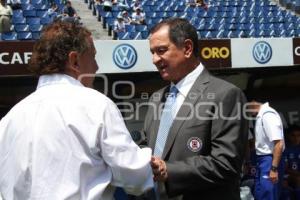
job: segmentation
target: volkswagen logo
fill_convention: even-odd
[[[261,41],[259,42],[258,42],[254,45],[252,53],[254,58],[257,62],[261,64],[265,64],[265,63],[269,62],[272,56],[272,49],[270,45],[266,42],[265,41]]]
[[[128,69],[132,68],[135,64],[137,60],[137,53],[133,46],[132,46],[128,44],[120,44],[114,49],[113,54],[113,60],[114,62],[119,68],[124,69]]]

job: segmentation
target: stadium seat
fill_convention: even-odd
[[[40,24],[45,25],[49,24],[50,23],[54,20],[53,19],[49,17],[43,17],[41,18],[40,19]]]
[[[17,39],[20,40],[32,40],[32,33],[30,32],[21,32],[17,34]]]
[[[43,25],[37,24],[30,24],[29,26],[29,30],[32,32],[41,32],[43,28]]]
[[[126,32],[135,32],[136,31],[135,26],[136,25],[125,25],[125,28]]]
[[[36,17],[36,10],[24,10],[23,12],[23,16],[26,17]]]
[[[48,17],[49,16],[47,11],[45,10],[37,10],[36,12],[36,16],[40,18],[44,17]]]
[[[47,11],[47,5],[43,4],[33,4],[34,8],[37,10],[42,10]]]
[[[118,39],[121,40],[130,40],[131,38],[130,37],[130,33],[126,32],[125,34],[118,34]]]
[[[30,4],[30,0],[21,0],[21,2],[20,0],[21,4]]]
[[[31,3],[34,4],[44,4],[43,0],[31,0]]]
[[[16,9],[18,10],[13,10],[13,17],[23,17],[23,11],[20,9]]]
[[[141,32],[131,32],[130,34],[130,38],[134,40],[141,40],[142,38]]]
[[[21,5],[23,12],[26,10],[34,10],[35,9],[34,6],[29,3],[25,3],[27,4],[21,4]],[[29,1],[30,0],[28,0],[28,1]]]
[[[136,28],[136,31],[142,32],[143,31],[147,31],[147,26],[145,25],[136,25],[135,30]]]
[[[141,31],[142,39],[147,39],[149,35],[149,32],[147,31]]]
[[[10,32],[6,33],[2,33],[1,38],[2,36],[2,40],[10,41],[11,40],[17,40],[17,33],[13,32]]]
[[[20,32],[28,32],[29,30],[29,25],[25,24],[27,25],[23,24],[18,24],[20,25],[14,25],[14,29],[17,33]]]
[[[22,17],[24,16],[20,17],[14,17],[13,15],[12,19],[12,23],[15,24],[26,24],[26,18]]]
[[[32,32],[32,38],[33,40],[37,40],[40,39],[40,32]]]
[[[30,25],[35,24],[40,24],[41,22],[41,18],[35,17],[28,17],[30,18],[26,18],[27,25],[28,24]]]

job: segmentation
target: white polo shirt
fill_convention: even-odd
[[[126,128],[122,117],[116,105],[107,97],[95,90],[84,87],[79,81],[69,76],[61,74],[45,75],[40,77],[37,90],[16,105],[0,122],[0,193],[4,199],[27,200],[60,200],[64,199],[99,200],[113,200],[114,186],[122,187],[129,193],[138,195],[145,191],[153,186],[152,170],[150,166],[151,152],[150,148],[141,149],[135,144]]]
[[[273,154],[274,144],[273,140],[282,140],[284,139],[282,122],[280,116],[274,109],[269,106],[269,103],[266,103],[262,105],[256,118],[255,131],[255,142],[256,154],[259,155],[268,155]]]

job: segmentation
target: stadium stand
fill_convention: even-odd
[[[21,0],[21,9],[13,10],[12,23],[11,32],[1,34],[0,40],[34,40],[39,39],[41,30],[42,30],[43,26],[48,24],[52,22],[54,18],[48,15],[47,11],[50,7],[49,2],[44,0]],[[53,1],[62,8],[62,1],[58,0]]]
[[[149,36],[149,31],[153,25],[165,18],[172,17],[182,17],[190,20],[192,24],[196,27],[200,38],[224,38],[279,37],[297,37],[300,33],[300,19],[293,11],[300,10],[300,0],[281,0],[277,3],[269,0],[209,0],[206,2],[208,6],[207,10],[202,7],[198,6],[193,7],[186,4],[186,0],[141,0],[140,3],[146,17],[146,27],[128,29],[129,33],[119,35],[116,39],[145,39]],[[97,10],[98,21],[101,21],[103,28],[108,28],[110,36],[112,27],[117,17],[124,9],[117,4],[113,4],[112,12],[104,12],[102,4],[95,4],[93,0],[87,0],[86,2],[92,10]],[[132,7],[128,11],[131,16],[133,12],[132,6],[132,0],[127,0],[127,4]]]
[[[211,39],[212,38],[231,38],[286,37],[298,37],[300,34],[300,19],[297,15],[300,11],[300,0],[279,0],[277,4],[273,1],[267,0],[210,0],[206,1],[208,8],[207,10],[199,6],[191,6],[187,5],[186,0],[140,0],[140,6],[145,14],[145,25],[133,25],[126,27],[127,34],[118,34],[116,39],[120,40],[141,39],[147,39],[149,35],[149,31],[155,24],[168,17],[180,17],[188,19],[197,29],[199,38]],[[21,0],[21,9],[13,10],[12,25],[11,29],[13,33],[2,34],[0,39],[5,40],[24,39],[38,39],[43,26],[52,22],[53,18],[48,15],[47,11],[50,7],[50,4],[44,0]],[[131,7],[129,9],[116,3],[113,6],[111,12],[105,12],[102,5],[92,0],[85,0],[88,6],[101,22],[104,29],[108,29],[108,35],[111,36],[115,20],[125,8],[131,17],[133,10],[134,0],[122,1]],[[55,1],[59,8],[63,7],[63,3],[59,0]],[[31,32],[25,38],[19,32]],[[21,36],[14,37],[16,34]]]

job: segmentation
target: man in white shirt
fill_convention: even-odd
[[[271,200],[275,200],[279,199],[280,195],[280,191],[281,179],[283,175],[283,164],[281,160],[282,153],[285,147],[284,141],[283,128],[282,122],[280,117],[278,113],[266,103],[262,104],[253,100],[249,105],[250,111],[252,115],[256,116],[255,124],[254,129],[255,136],[255,140],[256,160],[257,164],[255,186],[255,199],[259,200],[266,199]]]
[[[132,23],[135,24],[145,24],[145,14],[139,6],[132,15]]]
[[[18,200],[35,199],[42,200],[75,199],[90,200],[88,199],[106,200],[113,199],[114,187],[123,187],[128,193],[138,195],[152,187],[153,183],[152,171],[150,166],[151,152],[149,148],[140,149],[132,140],[119,111],[114,103],[107,97],[95,90],[91,89],[94,75],[98,68],[95,58],[96,51],[90,33],[87,29],[71,23],[61,22],[55,22],[45,29],[40,40],[36,42],[31,60],[30,69],[40,75],[37,90],[13,107],[9,113],[0,121],[0,194],[7,200]]]
[[[124,32],[126,31],[125,29],[125,25],[126,25],[122,16],[123,15],[119,15],[118,14],[117,19],[114,23],[113,34],[113,39],[117,39],[118,37],[118,33]]]
[[[5,0],[0,0],[0,33],[5,33],[10,31],[11,25],[11,20],[13,13],[11,7],[8,5],[7,5]]]

